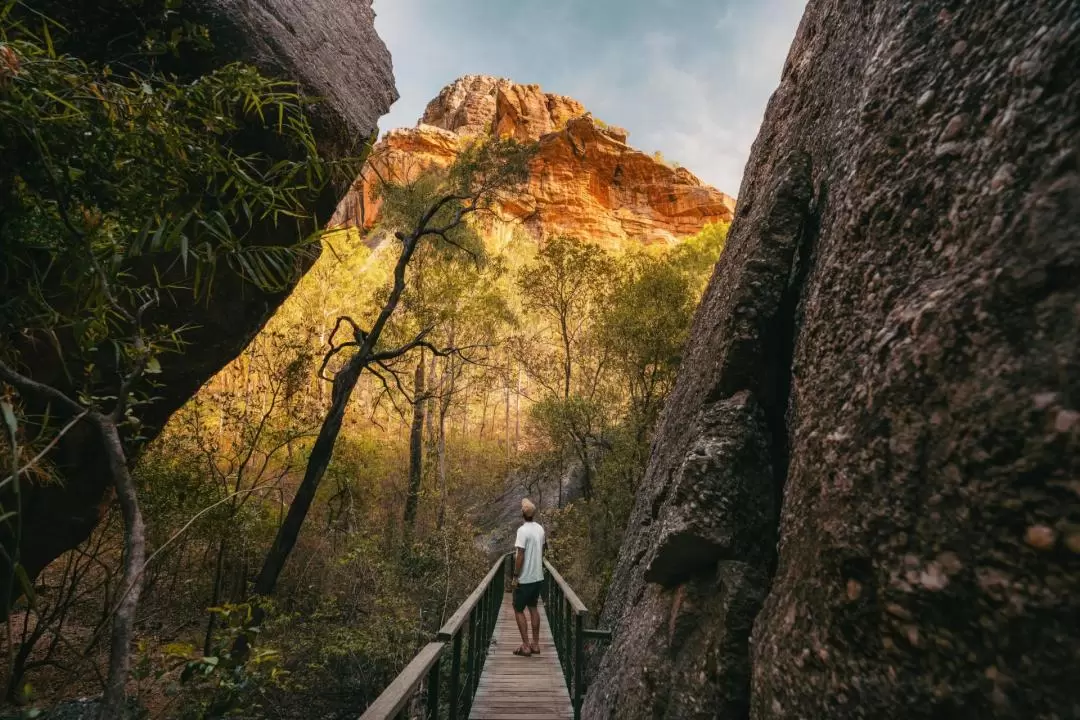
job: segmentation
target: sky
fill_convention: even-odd
[[[415,125],[427,103],[446,85],[465,73],[507,77],[522,84],[537,83],[547,92],[574,97],[599,119],[630,131],[629,144],[648,152],[659,151],[726,193],[736,196],[744,167],[767,102],[777,83],[806,0],[374,0],[377,30],[391,51],[400,98],[380,124],[382,130]]]

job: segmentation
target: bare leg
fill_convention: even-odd
[[[522,640],[521,650],[526,651],[529,649],[528,629],[528,624],[524,612],[515,612],[515,618]]]
[[[529,608],[532,626],[532,643],[529,647],[533,653],[539,653],[540,616],[536,605]]]

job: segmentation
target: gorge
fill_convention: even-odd
[[[494,75],[464,75],[444,86],[412,127],[376,132],[397,94],[389,52],[376,32],[371,1],[220,0],[75,3],[43,1],[0,8],[0,372],[0,465],[0,591],[5,599],[5,712],[50,718],[96,717],[114,654],[131,661],[118,693],[133,717],[356,717],[432,642],[505,547],[523,496],[533,497],[550,536],[547,556],[591,609],[584,719],[1075,718],[1080,565],[1080,4],[1070,0],[809,0],[734,198],[648,151],[575,99]],[[146,525],[133,637],[109,642],[132,552],[129,513],[118,510],[114,461],[90,417],[109,416],[119,429]],[[309,505],[268,589],[252,592],[304,485]],[[309,484],[314,442],[336,407],[342,409],[320,474]],[[405,713],[420,718],[431,691],[418,680]],[[336,378],[357,371],[347,392]]]

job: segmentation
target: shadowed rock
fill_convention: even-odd
[[[303,92],[322,99],[312,107],[321,152],[330,158],[357,154],[397,95],[388,51],[374,30],[371,0],[198,0],[180,5],[184,18],[209,28],[212,48],[181,47],[179,54],[155,57],[156,70],[188,80],[231,61],[252,62],[270,76],[296,81]],[[154,438],[170,415],[244,348],[289,293],[263,293],[233,273],[219,272],[209,302],[167,301],[155,313],[154,321],[193,327],[183,337],[189,345],[183,356],[164,361],[163,387],[154,389],[155,401],[140,413],[145,438]],[[32,579],[57,556],[86,540],[111,502],[107,465],[94,431],[84,422],[65,437],[51,457],[61,475],[63,483],[34,484],[23,489],[21,562]],[[111,61],[122,57],[129,65],[147,57],[134,51],[165,10],[164,0],[149,0],[135,5],[117,0],[90,3],[43,0],[33,7],[58,21],[66,30],[54,29],[58,49],[90,61]],[[5,338],[19,345],[20,354],[35,379],[74,393],[56,352],[19,338]],[[251,232],[263,245],[290,244],[315,228],[265,221]],[[329,218],[345,187],[328,187],[312,208],[318,218]],[[255,148],[274,156],[276,140],[248,136]],[[12,575],[0,565],[0,595],[11,591],[5,586]],[[14,507],[13,498],[4,497],[3,507]],[[0,535],[6,546],[13,540],[9,535]],[[30,400],[28,410],[40,409]]]
[[[1058,718],[1080,716],[1074,687],[1080,610],[1080,413],[1080,79],[1080,4],[1064,0],[1043,3],[811,0],[750,157],[728,243],[696,319],[680,376],[665,410],[601,621],[616,633],[586,700],[584,718]],[[709,585],[702,567],[683,585],[665,585],[684,568],[652,518],[655,500],[673,492],[703,407],[749,389],[764,408],[775,496],[781,502],[777,552],[757,586],[769,594],[743,593],[736,613],[725,599],[748,582]],[[717,577],[771,549],[767,533],[758,546],[715,556]],[[701,523],[715,503],[700,503],[679,518],[689,528]]]

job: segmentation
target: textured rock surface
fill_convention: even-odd
[[[464,76],[447,86],[428,105],[419,123],[452,131],[464,135],[488,135],[511,136],[523,140],[533,140],[560,129],[572,118],[585,114],[585,108],[577,101],[571,98],[543,92],[537,84],[521,85],[504,78],[485,76]]]
[[[389,54],[374,30],[370,0],[312,0],[301,3],[287,0],[205,0],[182,5],[186,18],[208,24],[215,47],[207,52],[185,51],[179,58],[159,57],[164,69],[185,78],[235,60],[254,62],[273,75],[297,80],[305,90],[326,100],[314,109],[318,116],[319,140],[327,154],[351,152],[376,129],[376,122],[396,97]],[[184,336],[191,346],[181,359],[166,363],[166,385],[153,393],[158,399],[141,415],[146,436],[152,437],[172,413],[246,346],[288,293],[264,294],[228,272],[219,274],[210,304],[180,300],[177,306],[164,309],[176,326],[186,322],[194,328]],[[86,539],[110,501],[106,469],[97,438],[83,425],[66,435],[53,457],[66,482],[36,485],[23,492],[24,537],[21,549],[23,564],[32,577],[60,554]],[[69,34],[54,30],[59,49],[90,60],[125,56],[124,42],[138,42],[152,25],[160,2],[149,0],[135,8],[128,2],[69,3],[58,0],[43,0],[34,6],[77,32]],[[36,379],[68,390],[64,371],[53,352],[25,346],[21,354]],[[265,244],[294,242],[296,229],[267,222],[256,229]],[[319,218],[331,215],[343,188],[327,188],[315,210]],[[0,567],[0,596],[11,575]],[[7,507],[14,506],[10,498],[0,498]],[[0,532],[0,542],[9,543],[11,539]]]
[[[697,316],[680,378],[668,402],[602,619],[617,635],[589,691],[583,717],[596,718],[1033,718],[1080,718],[1075,682],[1080,642],[1080,184],[1080,4],[1066,0],[1039,3],[811,0],[750,158],[728,244]],[[745,455],[743,480],[722,505],[733,527],[760,505],[745,489],[765,476],[781,506],[776,547],[769,533],[703,564],[661,556],[672,526],[711,528],[718,503],[692,503],[675,491],[688,452],[703,441],[698,417],[748,394],[759,401],[765,420],[705,431],[708,443],[737,443],[760,434],[769,459]]]
[[[321,98],[316,112],[348,149],[369,137],[398,95],[394,82],[390,53],[374,30],[373,0],[198,0],[232,31],[230,35],[243,45],[237,55],[277,75],[297,79],[312,96]]]
[[[618,248],[627,242],[664,243],[699,231],[706,223],[732,219],[734,199],[706,185],[685,169],[673,168],[627,145],[627,132],[595,121],[575,99],[543,93],[537,85],[517,85],[508,80],[468,75],[447,86],[428,106],[418,127],[390,131],[376,147],[371,165],[341,204],[332,222],[339,225],[370,226],[377,216],[378,204],[372,193],[375,169],[384,177],[410,177],[428,167],[449,165],[463,144],[478,136],[494,135],[514,137],[522,141],[539,140],[539,151],[533,162],[529,187],[503,207],[503,214],[520,223],[537,238],[560,233],[571,234]]]
[[[183,78],[194,77],[224,63],[239,60],[257,65],[269,75],[296,80],[305,92],[321,100],[312,110],[320,123],[319,140],[332,152],[354,151],[375,130],[378,120],[397,98],[390,54],[375,30],[372,0],[190,0],[177,4],[185,19],[209,27],[213,48],[205,50],[182,45],[178,54],[167,53],[155,58],[156,68]],[[36,0],[31,6],[57,20],[72,33],[64,48],[86,59],[113,59],[123,55],[124,43],[140,42],[172,5],[163,0],[141,0],[137,4],[120,0],[102,0],[91,3],[74,3],[69,0]],[[138,56],[127,55],[125,59],[138,64]]]

